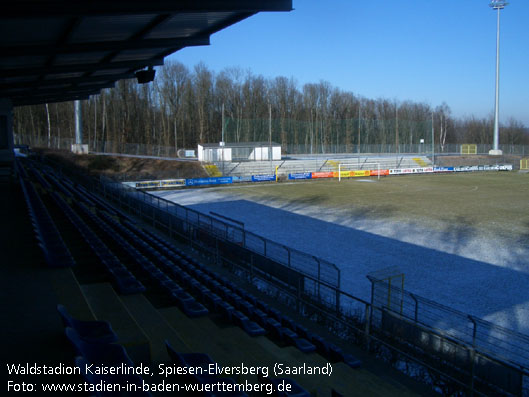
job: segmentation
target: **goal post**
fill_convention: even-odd
[[[376,175],[378,180],[380,180],[381,170],[381,163],[364,163],[359,167],[357,163],[343,163],[339,162],[338,165],[338,179],[341,183],[342,176],[347,178],[353,176],[359,176],[357,177],[365,176],[371,176],[371,172],[372,171],[376,171]],[[362,173],[362,172],[370,171],[369,175],[362,174]],[[352,175],[351,173],[356,173]],[[355,174],[358,173],[358,175]]]

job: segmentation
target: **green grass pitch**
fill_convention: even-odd
[[[455,227],[462,226],[505,236],[522,235],[529,236],[529,175],[515,172],[479,172],[473,173],[434,174],[384,177],[379,180],[375,179],[356,178],[344,179],[340,182],[336,179],[299,182],[287,182],[239,187],[232,187],[240,194],[252,200],[272,202],[282,206],[289,205],[294,208],[306,205],[320,207],[326,210],[338,211],[345,216],[368,219],[414,222],[434,228],[443,227],[448,223]]]

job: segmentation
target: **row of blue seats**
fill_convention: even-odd
[[[162,244],[163,240],[151,233],[143,231],[130,222],[124,222],[130,229],[134,229],[141,236],[136,236],[132,231],[128,236],[137,246],[146,246],[145,239],[172,258],[179,258],[178,265],[172,268],[163,257],[158,253],[158,257],[173,273],[175,277],[185,285],[189,285],[201,299],[203,303],[215,312],[221,313],[223,317],[239,326],[252,336],[261,335],[268,331],[271,336],[283,343],[293,345],[302,351],[308,353],[316,350],[328,357],[332,356],[335,361],[344,361],[354,367],[360,366],[360,361],[351,356],[344,353],[336,346],[327,342],[322,338],[311,333],[305,328],[283,315],[277,310],[270,307],[238,287],[228,279],[221,277],[182,252],[175,252],[174,247],[169,249],[169,244]]]
[[[272,386],[272,393],[267,390],[266,395],[280,397],[309,397],[312,395],[304,389],[294,380],[290,378],[280,378],[264,377],[259,374],[257,379],[261,383],[270,383]],[[208,369],[210,364],[215,364],[209,355],[201,353],[179,353],[174,350],[168,341],[166,341],[166,346],[169,356],[174,363],[181,367],[191,367],[195,368],[200,367],[204,368],[204,372]],[[232,378],[220,378],[210,375],[204,375],[200,376],[194,375],[190,375],[186,381],[191,382],[211,383],[221,381],[227,383],[236,383]],[[286,385],[290,385],[287,391],[279,391],[279,384]],[[233,396],[246,396],[247,394],[243,392],[235,392],[228,395]]]
[[[228,320],[239,326],[252,336],[265,334],[265,330],[238,311],[223,311],[220,306],[222,299],[214,294],[209,288],[196,278],[194,274],[190,273],[195,268],[187,266],[189,263],[186,259],[193,260],[181,251],[174,250],[174,247],[170,248],[168,244],[163,243],[151,234],[146,233],[129,222],[125,222],[129,229],[125,231],[123,226],[117,225],[127,237],[133,241],[136,246],[140,247],[154,259],[167,273],[172,274],[174,279],[186,286],[193,296],[197,297],[212,310],[222,312]],[[188,294],[175,284],[164,285],[179,302],[188,298]],[[111,218],[108,222],[115,222]],[[217,276],[213,272],[212,275]]]
[[[240,321],[238,317],[245,315],[267,331],[271,337],[284,344],[296,346],[300,350],[307,353],[315,351],[333,362],[341,361],[353,368],[361,367],[361,361],[352,355],[344,352],[341,348],[327,341],[322,337],[311,332],[293,320],[284,315],[278,310],[270,306],[238,287],[231,281],[212,272],[203,265],[193,261],[188,257],[191,261],[185,260],[180,263],[184,270],[211,290],[203,292],[206,304],[212,306],[217,310],[224,312],[226,317],[235,315],[236,321]]]
[[[145,287],[141,283],[119,260],[106,245],[90,228],[74,210],[55,192],[51,193],[58,205],[67,217],[76,228],[104,265],[112,277],[119,292],[123,294],[131,294],[145,291]]]
[[[114,227],[114,231],[118,231],[128,240],[132,242],[135,247],[123,240],[120,244],[129,252],[133,253],[144,269],[148,264],[151,277],[155,278],[159,285],[174,298],[177,304],[187,315],[194,316],[208,313],[195,302],[195,297],[199,297],[202,303],[208,303],[210,308],[219,311],[217,300],[220,304],[221,298],[215,299],[215,305],[207,298],[213,295],[210,290],[179,265],[187,262],[182,253],[178,253],[161,243],[151,236],[144,233],[134,225],[128,222],[126,227],[107,214],[101,212],[101,217]],[[228,311],[227,318],[245,330],[248,334],[255,336],[264,334],[265,330],[239,312]],[[134,247],[140,249],[158,263],[157,267]],[[165,274],[173,274],[173,280],[167,282]],[[165,272],[159,274],[161,266]],[[153,248],[146,240],[158,248]],[[185,290],[181,285],[187,285]]]
[[[29,166],[30,170],[30,174],[32,175],[32,179],[36,180],[37,183],[46,191],[51,192],[52,188],[48,181],[43,177],[41,173],[32,166],[31,165]]]
[[[27,182],[22,178],[20,178],[20,184],[24,194],[33,228],[39,245],[43,252],[47,264],[52,267],[66,267],[75,265],[75,261],[64,241],[55,223],[49,213],[45,205],[31,182]]]
[[[117,213],[107,204],[100,205],[96,205],[95,197],[79,185],[75,186],[66,179],[61,180],[67,187],[69,191],[79,199],[75,203],[83,212],[87,216],[101,228],[110,238],[115,240],[124,250],[130,254],[132,259],[139,263],[149,277],[159,284],[165,281],[164,277],[159,275],[160,271],[125,240],[121,238],[103,222],[102,223],[92,210],[97,207],[105,210],[102,212],[108,214],[110,209],[110,215],[107,219],[113,220]],[[197,317],[208,313],[207,309],[189,296],[179,297],[178,303],[181,309],[190,317]],[[52,173],[48,173],[47,176],[54,181],[56,185],[62,185]],[[123,284],[118,279],[118,285]],[[55,186],[60,190],[60,186]],[[87,209],[87,205],[91,207]],[[112,269],[112,264],[109,264]]]
[[[220,313],[224,318],[239,326],[252,336],[263,335],[268,331],[272,335],[278,336],[282,342],[294,345],[304,352],[311,352],[317,348],[305,339],[300,337],[290,329],[277,323],[273,318],[268,319],[267,314],[255,307],[258,300],[234,285],[231,281],[212,272],[203,265],[198,263],[191,258],[182,253],[178,253],[163,244],[152,235],[137,230],[141,237],[135,236],[133,232],[129,237],[133,239],[138,246],[146,246],[145,240],[149,241],[166,254],[174,258],[179,258],[178,264],[171,264],[158,254],[159,258],[182,284],[190,286],[194,293],[200,297],[203,303],[216,312]],[[126,223],[131,228],[135,228],[134,224]]]
[[[198,317],[209,314],[207,308],[197,301],[195,291],[188,286],[187,291],[176,281],[181,281],[179,271],[175,276],[174,270],[177,265],[172,261],[176,258],[171,254],[172,260],[165,256],[166,252],[161,252],[155,249],[128,228],[127,228],[107,214],[102,213],[101,215],[109,224],[113,226],[115,231],[121,233],[124,238],[121,238],[128,247],[129,252],[133,253],[135,258],[146,273],[155,283],[158,287],[171,297],[180,309],[189,317]],[[144,256],[145,254],[149,255],[150,259]],[[151,261],[155,261],[158,265],[156,265]],[[167,275],[173,274],[172,278]],[[131,245],[126,241],[131,241]]]
[[[151,396],[150,392],[144,392],[142,387],[143,381],[140,376],[123,374],[116,375],[112,374],[108,375],[97,374],[87,369],[89,365],[115,367],[135,365],[124,348],[119,344],[115,343],[118,339],[109,323],[105,321],[82,321],[72,317],[63,305],[59,304],[57,308],[65,329],[66,336],[78,355],[75,359],[76,365],[87,382],[94,385],[95,396],[99,397],[116,396]],[[113,385],[111,390],[119,386],[123,389],[122,392],[98,390],[95,386],[101,384]],[[135,385],[134,390],[130,385]],[[123,390],[133,390],[128,392]]]
[[[121,247],[123,251],[128,253],[129,257],[136,262],[155,285],[159,288],[165,290],[167,289],[167,285],[171,285],[172,280],[137,249],[136,247],[147,246],[143,241],[134,241],[131,236],[126,234],[128,230],[121,226],[122,225],[109,215],[101,212],[101,217],[93,213],[85,207],[84,211],[101,229],[108,237],[116,242]],[[190,317],[200,317],[208,314],[208,310],[190,295],[181,293],[182,288],[178,286],[174,286],[174,294],[171,292],[178,306]],[[126,239],[120,234],[125,234]],[[128,243],[133,240],[134,244]]]
[[[316,351],[328,359],[334,361],[342,361],[354,368],[361,366],[361,361],[321,337],[310,332],[305,328],[283,315],[277,310],[265,304],[236,286],[229,280],[216,274],[181,251],[176,249],[171,243],[157,235],[136,226],[128,217],[122,218],[121,223],[117,222],[114,217],[106,215],[107,222],[113,223],[127,239],[131,241],[158,262],[159,268],[141,254],[134,254],[143,258],[144,268],[161,287],[170,292],[175,299],[177,304],[189,315],[198,315],[202,310],[189,310],[189,304],[196,305],[192,294],[213,311],[221,313],[226,319],[238,325],[251,335],[260,335],[266,332],[271,336],[282,343],[296,346],[302,351],[307,352]],[[167,276],[159,267],[163,269],[167,274],[171,274],[180,284],[173,280],[168,281]],[[181,285],[188,287],[182,289]]]
[[[146,258],[124,239],[121,237],[116,237],[115,230],[110,229],[109,226],[98,221],[97,216],[82,204],[80,204],[86,215],[90,217],[94,222],[98,222],[102,229],[106,229],[107,235],[112,235],[115,240],[125,249],[131,252],[132,256],[139,259],[140,264],[156,279],[160,281],[160,284],[165,286],[173,284],[169,278],[162,273]],[[189,381],[196,383],[203,383],[201,384],[223,382],[234,383],[234,379],[226,378],[195,377]],[[208,396],[224,395],[228,396],[247,396],[246,394],[241,392],[221,393],[222,394],[205,392],[203,395]],[[186,354],[187,364],[193,363],[189,361],[191,356],[203,356],[199,354]],[[111,217],[107,220],[115,222],[115,220]],[[213,362],[210,358],[208,362],[212,363]],[[174,288],[171,291],[176,292]]]
[[[278,310],[273,308],[237,286],[230,280],[217,274],[204,265],[199,263],[180,251],[177,255],[182,255],[190,266],[187,270],[197,277],[204,274],[221,284],[220,296],[225,300],[231,300],[234,306],[271,333],[276,333],[277,339],[296,346],[301,350],[307,352],[313,351],[312,345],[316,346],[316,351],[321,355],[334,362],[343,362],[352,368],[357,368],[361,366],[361,360],[346,352],[342,349],[324,338],[314,333],[310,332],[306,328],[284,315]],[[148,231],[145,231],[146,236],[169,245],[170,243]],[[213,283],[214,289],[217,284]],[[232,292],[227,291],[226,288]]]

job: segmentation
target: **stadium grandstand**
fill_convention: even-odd
[[[140,84],[154,79],[154,66],[162,65],[164,57],[187,46],[208,45],[210,35],[259,12],[292,10],[292,0],[252,1],[236,0],[220,1],[45,1],[23,0],[5,3],[0,19],[3,32],[0,41],[0,133],[2,244],[2,373],[8,394],[21,391],[93,395],[155,395],[304,396],[429,395],[433,391],[336,335],[332,317],[316,323],[290,304],[291,298],[284,301],[235,276],[229,261],[209,249],[202,249],[194,237],[206,239],[212,235],[188,223],[180,224],[192,238],[178,238],[178,233],[162,233],[144,220],[151,206],[132,200],[137,209],[128,212],[111,185],[27,152],[14,157],[12,107],[34,104],[85,99],[121,79],[136,78]],[[283,287],[293,280],[303,280],[295,270],[285,268],[272,261],[261,260],[265,271],[252,275]]]
[[[409,155],[388,155],[384,156],[373,154],[372,155],[352,156],[306,157],[300,156],[278,160],[262,161],[220,161],[212,162],[218,170],[221,170],[224,176],[243,176],[273,173],[277,172],[277,175],[283,175],[288,176],[288,174],[310,172],[336,172],[340,169],[340,164],[345,165],[344,169],[365,170],[380,168],[381,169],[400,169],[407,168],[428,167],[432,167],[432,162],[427,156]]]

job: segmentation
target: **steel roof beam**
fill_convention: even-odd
[[[123,73],[110,75],[90,76],[86,76],[75,78],[62,78],[47,80],[38,80],[8,83],[4,84],[0,84],[0,92],[1,92],[13,89],[28,87],[34,87],[36,90],[40,87],[51,87],[59,85],[70,84],[74,85],[83,83],[107,81],[115,81],[123,79],[127,79],[135,77],[133,72]]]
[[[127,40],[130,42],[136,42],[142,39],[155,28],[165,21],[171,17],[171,14],[163,14],[156,17],[149,23],[134,34]],[[117,56],[121,52],[117,50],[111,53],[106,55],[102,60],[102,62],[109,62]],[[87,72],[85,75],[88,76],[93,72]],[[135,70],[129,70],[131,72]],[[182,46],[178,48],[183,48]]]
[[[148,66],[162,66],[164,63],[163,57],[156,57],[148,60],[134,61],[103,62],[88,64],[60,65],[53,65],[46,69],[46,74],[74,73],[81,72],[93,72],[112,69],[123,69],[136,70],[144,68]],[[0,69],[0,80],[3,78],[29,76],[41,74],[42,68],[38,67],[31,67],[29,68]]]
[[[89,94],[93,92],[99,91],[101,89],[114,87],[115,82],[106,82],[104,83],[91,85],[87,87],[83,87],[73,86],[69,88],[56,88],[38,89],[31,93],[31,97],[34,98],[40,97],[44,99],[49,96],[59,95],[63,94],[67,95],[80,93],[84,93]],[[28,97],[27,91],[23,91],[19,93],[12,93],[6,96],[12,99]],[[0,97],[2,97],[2,93],[0,93]]]
[[[175,38],[165,39],[156,39],[125,41],[97,42],[85,43],[73,43],[56,46],[54,45],[24,45],[0,47],[0,58],[19,56],[31,56],[48,55],[54,52],[58,55],[63,54],[97,52],[117,51],[160,48],[193,46],[210,45],[209,35],[205,37]]]
[[[111,1],[105,0],[74,0],[66,1],[17,0],[6,3],[2,9],[2,17],[25,16],[66,16],[99,15],[125,15],[157,13],[196,12],[243,12],[254,13],[264,11],[292,11],[292,0],[211,0],[207,1],[185,0],[176,1],[172,0],[115,0]]]

